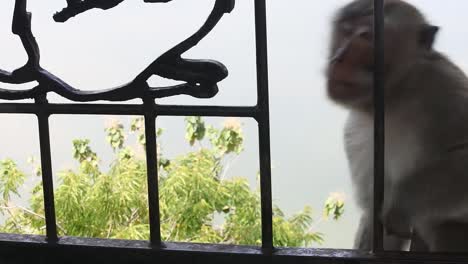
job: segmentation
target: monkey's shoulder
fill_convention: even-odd
[[[468,78],[465,72],[445,54],[435,51],[427,54],[417,67],[421,70],[412,76],[420,83],[423,83],[425,88],[430,90],[431,87],[440,91],[448,91],[453,90],[457,91],[468,90]]]

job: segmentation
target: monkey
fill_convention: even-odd
[[[413,235],[417,234],[421,241],[420,250],[432,252],[468,252],[468,79],[465,73],[445,55],[433,48],[439,28],[431,24],[416,7],[403,0],[384,0],[384,35],[383,92],[385,100],[385,151],[384,200],[379,215],[384,227],[384,246],[386,250],[408,250],[408,243]],[[355,239],[354,248],[368,251],[371,247],[373,187],[374,119],[374,47],[373,0],[354,0],[337,11],[332,23],[329,59],[325,70],[327,96],[335,103],[347,109],[349,113],[344,130],[344,143],[356,201],[363,212]]]

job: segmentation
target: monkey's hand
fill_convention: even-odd
[[[412,235],[412,228],[410,218],[407,211],[399,207],[395,206],[384,206],[382,216],[382,221],[387,234],[397,236],[403,239],[410,239]]]

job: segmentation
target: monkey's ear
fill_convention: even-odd
[[[438,30],[439,32],[439,28],[438,26],[428,25],[424,25],[421,30],[420,35],[420,44],[423,48],[430,49],[428,50],[432,49]]]

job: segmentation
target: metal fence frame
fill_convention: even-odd
[[[374,0],[375,8],[375,128],[374,218],[373,252],[362,252],[350,250],[322,249],[275,248],[273,244],[270,142],[267,40],[266,0],[255,0],[255,19],[257,66],[257,89],[258,101],[256,106],[245,107],[161,105],[155,103],[154,98],[142,96],[143,105],[111,104],[54,104],[48,103],[46,96],[35,96],[35,103],[0,103],[0,114],[29,114],[36,115],[38,120],[46,223],[46,236],[6,234],[0,234],[0,263],[81,263],[86,261],[92,263],[236,263],[243,261],[247,263],[449,263],[468,263],[467,255],[451,255],[398,252],[384,252],[382,243],[383,229],[377,214],[383,201],[384,145],[383,54],[384,27],[383,20],[383,0]],[[199,244],[173,243],[162,242],[160,232],[157,171],[156,166],[156,120],[157,116],[189,116],[246,117],[253,118],[258,122],[259,132],[260,173],[262,220],[262,247]],[[147,159],[150,241],[136,241],[65,237],[57,237],[51,162],[49,123],[49,116],[62,114],[83,115],[139,115],[145,117],[145,128],[147,147]]]

